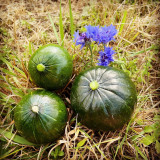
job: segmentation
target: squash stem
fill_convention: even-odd
[[[43,72],[45,70],[45,66],[44,65],[40,63],[40,64],[37,65],[37,69],[38,71]]]
[[[39,111],[39,107],[35,105],[36,106],[32,106],[32,108],[31,108],[33,112],[38,113]]]
[[[97,81],[94,81],[90,82],[90,87],[92,90],[96,90],[99,86],[99,83]]]

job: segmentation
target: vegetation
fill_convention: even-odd
[[[149,159],[156,160],[160,155],[160,116],[159,112],[160,100],[159,94],[160,90],[159,85],[160,75],[159,54],[159,16],[160,4],[158,1],[146,0],[127,0],[123,1],[113,0],[96,0],[84,1],[86,0],[72,1],[62,0],[62,2],[49,0],[31,1],[2,0],[0,11],[1,11],[0,42],[1,49],[0,64],[1,75],[0,76],[0,95],[1,99],[0,116],[0,159],[81,159]],[[77,115],[72,112],[70,105],[70,90],[74,79],[77,74],[85,69],[90,67],[90,53],[87,49],[80,50],[80,46],[75,46],[72,40],[72,37],[75,30],[83,31],[86,24],[103,26],[112,24],[117,27],[118,32],[115,42],[110,43],[116,52],[114,56],[115,61],[109,65],[121,69],[129,75],[137,87],[138,97],[138,101],[133,115],[131,121],[120,130],[113,132],[95,132],[82,125],[77,120]],[[28,71],[28,60],[37,48],[48,43],[57,43],[64,46],[73,58],[74,68],[73,74],[69,82],[63,89],[55,92],[64,100],[68,110],[69,117],[64,136],[56,142],[51,144],[36,146],[26,140],[17,133],[13,119],[13,112],[18,102],[31,90],[35,90],[38,88],[31,81]],[[93,45],[93,64],[96,65],[99,51],[97,47]]]

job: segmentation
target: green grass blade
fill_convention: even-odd
[[[19,149],[12,152],[12,149],[10,150],[0,157],[0,159],[3,159],[7,157],[20,151],[21,150],[22,150],[26,147],[23,147]]]
[[[39,151],[38,155],[37,160],[41,160],[41,156],[42,157],[45,150],[55,145],[55,143],[53,143],[50,145],[48,144],[44,145],[42,150],[40,151]]]
[[[137,145],[134,146],[136,150],[141,156],[141,158],[142,156],[144,160],[148,160],[148,159],[141,151]]]
[[[125,9],[123,17],[120,28],[118,34],[120,35],[123,29],[124,25],[125,21],[126,23],[127,11]]]
[[[127,137],[123,137],[123,138],[119,145],[117,146],[114,158],[114,160],[116,160],[116,157],[119,150],[122,146],[123,145],[126,138]]]
[[[70,18],[70,25],[71,35],[73,39],[74,30],[73,17],[71,5],[71,0],[69,0],[69,4]]]
[[[7,70],[8,69],[2,68],[0,66],[0,69],[2,72],[11,76],[15,76],[16,78],[17,75],[11,71]]]
[[[10,97],[9,99],[7,95],[1,92],[0,91],[1,102],[5,102],[5,104],[10,103],[11,104],[16,102]],[[8,106],[11,107],[13,106]],[[0,114],[1,114],[1,113],[0,112]]]
[[[91,140],[92,140],[94,145],[102,156],[107,160],[108,160],[104,154],[103,151],[100,150],[99,146],[97,146],[97,145],[92,139],[84,130],[80,129],[80,132],[84,134],[85,134],[85,136]]]
[[[14,54],[16,61],[17,59],[17,65],[18,63],[21,64],[21,61],[15,52],[13,52],[13,56]]]
[[[0,134],[4,136],[9,139],[13,139],[11,140],[13,141],[20,144],[25,145],[29,145],[31,146],[36,145],[28,141],[22,137],[14,134],[10,132],[6,131],[2,129],[0,129]]]
[[[12,68],[13,68],[12,64],[4,58],[0,56],[0,60],[2,60],[7,66],[10,71],[12,71],[11,67]]]
[[[60,1],[60,11],[59,22],[59,26],[61,39],[61,45],[64,46],[64,35],[63,22],[62,23],[63,19],[62,21],[62,15],[61,4],[61,0]]]
[[[20,85],[20,81],[15,77],[13,77],[13,79],[16,84],[19,88],[23,88],[21,84]]]
[[[134,36],[135,37],[133,37],[128,41],[133,42],[135,40],[140,33],[141,32],[137,32]]]
[[[58,43],[60,46],[60,42],[57,31],[56,30],[54,23],[50,15],[48,15],[53,28],[54,33],[56,37]]]
[[[152,45],[152,46],[146,49],[147,50],[143,50],[136,52],[130,52],[130,53],[129,57],[133,57],[137,55],[141,54],[147,51],[154,50],[158,50],[160,48],[158,46],[154,45]]]
[[[32,44],[33,43],[29,42],[29,54],[32,55]]]
[[[22,75],[20,76],[24,76],[22,77],[27,78],[25,73],[21,70],[15,66],[14,65],[14,69]]]

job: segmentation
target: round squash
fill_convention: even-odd
[[[80,119],[82,124],[86,125],[89,128],[96,130],[108,131],[112,131],[120,128],[129,121],[134,109],[134,106],[137,100],[135,85],[133,83],[130,79],[123,71],[110,67],[96,66],[98,67],[93,67],[79,74],[76,78],[73,84],[71,91],[71,105],[73,109],[78,115]]]
[[[14,111],[14,117],[15,125],[17,129],[23,137],[25,137],[28,141],[39,144],[47,143],[52,142],[58,139],[63,133],[67,120],[67,111],[64,102],[55,94],[48,91],[42,90],[38,90],[40,91],[34,91],[23,97],[22,99],[16,107]]]
[[[68,52],[63,48],[61,46],[53,44],[49,44],[41,47],[32,55],[29,61],[28,68],[30,75],[35,84],[41,87],[46,89],[51,90],[59,89],[65,87],[71,76],[72,75],[73,65],[72,59]]]

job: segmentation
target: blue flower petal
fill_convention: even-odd
[[[115,25],[114,27],[111,23],[111,25],[107,27],[105,26],[100,28],[99,31],[99,43],[101,43],[105,44],[111,41],[111,40],[115,40],[114,37],[117,33],[117,31],[115,27]]]
[[[85,26],[86,30],[87,31],[80,34],[79,35],[79,31],[75,32],[73,36],[74,36],[73,42],[74,41],[76,45],[81,45],[81,49],[86,45],[87,45],[92,41],[94,41],[98,43],[99,46],[100,43],[105,44],[113,40],[115,40],[114,37],[117,33],[116,27],[111,24],[111,25],[107,27],[107,26],[102,27],[96,26],[90,26],[92,25]]]
[[[99,63],[97,63],[98,65],[103,66],[108,66],[109,63],[115,60],[113,58],[113,54],[115,54],[115,53],[114,49],[113,51],[112,48],[108,47],[106,47],[105,46],[104,51],[105,52],[101,51],[98,53],[100,54],[98,59]]]

